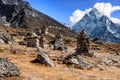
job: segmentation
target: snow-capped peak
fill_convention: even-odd
[[[72,29],[76,31],[78,33],[83,29],[89,33],[91,38],[95,38],[93,37],[98,36],[102,41],[107,42],[119,42],[120,44],[120,26],[117,25],[113,22],[112,21],[109,17],[101,13],[95,8],[93,8],[90,12],[85,14],[84,17],[75,24]]]
[[[95,8],[91,9],[91,10],[88,14],[87,12],[88,16],[94,16],[98,17],[98,18],[102,16],[104,14],[102,14]]]

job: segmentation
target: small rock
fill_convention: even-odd
[[[118,60],[114,58],[111,60],[116,63],[118,63]]]
[[[25,41],[19,41],[19,43],[18,41],[19,45],[27,45],[27,42]]]
[[[119,52],[117,53],[115,54],[119,56],[120,56],[120,52]]]
[[[75,64],[79,64],[78,60],[74,58],[73,58],[69,60],[69,63]]]
[[[14,54],[18,54],[19,51],[17,49],[13,49],[15,50],[12,50],[13,55]]]
[[[97,66],[102,72],[104,69],[104,67],[103,66],[98,64]]]

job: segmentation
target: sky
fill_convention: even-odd
[[[110,18],[115,22],[119,22],[120,24],[120,0],[27,0],[31,5],[32,7],[41,12],[49,16],[62,23],[70,24],[74,24],[78,21],[87,13],[92,9],[90,8],[95,8],[100,9],[97,11],[99,11]]]

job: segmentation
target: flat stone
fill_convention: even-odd
[[[73,54],[72,56],[68,56],[64,62],[68,64],[74,65],[76,68],[80,68],[85,70],[90,69],[93,67],[92,63],[89,62],[84,58],[79,55],[74,56]]]
[[[42,53],[38,53],[37,58],[36,57],[35,61],[38,61],[42,64],[49,65],[47,66],[54,67],[55,66],[53,61],[49,59],[49,58],[46,54]]]
[[[81,68],[82,69],[88,69],[92,68],[92,64],[88,63],[88,61],[82,57],[78,55],[77,57],[76,57],[78,61]]]

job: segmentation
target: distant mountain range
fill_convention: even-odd
[[[52,25],[50,26],[61,27],[65,27],[65,26],[52,18],[40,12],[39,12],[31,7],[29,3],[23,0],[0,0],[0,24],[7,26],[17,27],[22,28],[29,28],[27,29],[36,28],[42,26],[48,26]]]
[[[111,21],[111,19],[110,19],[106,16],[102,14],[95,8],[93,8],[90,12],[85,14],[82,19],[77,22],[72,28],[74,30],[79,34],[80,31],[84,29],[85,31],[89,33],[90,37],[92,38],[96,37],[96,36],[100,38],[101,41],[106,42],[116,42],[120,43],[120,25],[116,24]]]

